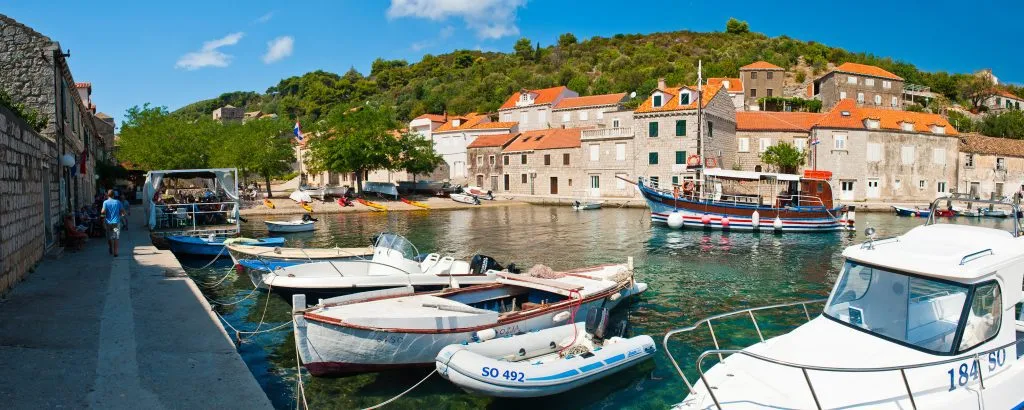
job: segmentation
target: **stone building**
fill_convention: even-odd
[[[630,126],[626,127],[603,128],[585,129],[581,131],[581,155],[588,197],[633,197],[637,195],[636,189],[627,182],[635,179],[636,171],[639,160],[635,150],[635,134],[630,117]],[[626,112],[631,117],[633,112]]]
[[[744,100],[745,110],[755,111],[759,109],[758,99],[766,97],[783,97],[785,69],[764,61],[758,61],[739,68],[740,76],[746,96]]]
[[[621,104],[626,98],[626,93],[610,94],[563,98],[551,109],[552,117],[550,121],[551,128],[571,128],[599,126],[617,128],[622,124],[614,124],[613,118],[605,119],[605,114],[622,110]]]
[[[463,116],[450,116],[447,122],[431,132],[435,152],[443,157],[450,171],[449,179],[455,184],[466,184],[471,182],[467,164],[469,160],[467,153],[467,148],[478,136],[508,134],[518,132],[518,126],[516,122],[492,122],[487,115],[472,113]]]
[[[504,192],[502,152],[519,134],[499,134],[497,135],[487,135],[478,137],[466,147],[469,159],[469,176],[474,185],[495,192]]]
[[[1024,141],[1012,139],[988,137],[976,134],[965,134],[960,136],[960,146],[959,159],[960,171],[956,186],[957,192],[969,193],[973,196],[985,199],[1011,196],[1018,192],[1024,192]]]
[[[869,106],[882,107],[893,109],[903,109],[904,79],[879,67],[848,62],[838,66],[813,82],[810,92],[814,97],[822,101],[823,110],[829,110],[842,100],[851,99],[861,106]]]
[[[716,85],[721,86],[726,89],[737,111],[743,111],[745,108],[745,103],[746,97],[743,83],[740,78],[729,78],[723,77],[721,78],[708,78],[706,81],[706,85]]]
[[[938,195],[948,193],[957,181],[957,172],[959,141],[957,130],[940,115],[858,106],[855,101],[846,99],[840,102],[813,126],[811,137],[821,142],[810,149],[812,166],[816,163],[816,169],[832,171],[834,190],[841,201],[885,200],[900,201],[931,201]]]
[[[697,86],[667,87],[662,79],[657,88],[634,112],[635,150],[638,156],[636,171],[638,175],[647,177],[653,187],[668,187],[672,184],[679,184],[683,177],[693,175],[687,168],[687,158],[698,153],[699,143],[703,156],[715,163],[710,165],[731,168],[736,165],[736,110],[728,93],[722,85],[707,85],[703,89],[701,136],[698,132]]]
[[[579,196],[583,194],[580,154],[580,128],[558,128],[521,132],[502,152],[503,179],[501,191],[516,194],[574,196]]]
[[[50,177],[41,179],[54,182],[43,191],[49,198],[42,203],[50,203],[49,207],[43,207],[47,247],[55,243],[53,224],[59,222],[62,215],[91,203],[95,192],[94,155],[88,155],[104,140],[98,133],[92,120],[92,110],[77,89],[69,65],[69,54],[64,54],[59,43],[5,15],[0,14],[0,87],[16,101],[37,112],[46,119],[46,125],[38,134],[54,145],[54,149],[42,151],[51,156],[41,160],[45,163],[57,163],[59,158],[65,158],[70,166],[56,166],[45,168],[42,172],[53,173]]]
[[[1024,103],[1024,99],[1002,88],[997,88],[992,96],[985,99],[982,103],[983,106],[988,108],[989,112],[998,113],[1010,110],[1020,110]]]
[[[519,131],[553,128],[554,120],[552,116],[552,110],[562,99],[574,97],[578,97],[578,93],[563,86],[535,90],[523,89],[511,95],[498,110],[499,117],[501,122],[517,122]]]
[[[761,154],[774,145],[782,142],[789,144],[802,151],[806,151],[812,127],[823,118],[825,114],[798,112],[779,112],[760,111],[756,112],[736,112],[737,158],[738,169],[743,171],[770,172],[777,172],[761,161]]]
[[[414,133],[416,133],[428,139],[432,139],[432,131],[440,127],[448,121],[447,115],[431,114],[423,114],[410,121],[409,126],[409,130]]]
[[[242,122],[245,118],[244,108],[235,107],[230,104],[216,109],[212,113],[212,118],[217,121],[224,122],[231,122],[235,121]]]

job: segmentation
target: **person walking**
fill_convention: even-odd
[[[104,224],[108,242],[108,252],[116,258],[118,255],[118,242],[121,228],[120,223],[125,214],[122,204],[119,200],[114,198],[115,195],[113,190],[108,190],[107,194],[107,198],[102,205],[101,214],[104,218]]]
[[[126,229],[128,228],[127,223],[128,216],[130,216],[130,204],[127,199],[127,195],[119,191],[115,192],[115,197],[120,199],[120,201],[125,217],[121,218],[121,222],[122,228]]]

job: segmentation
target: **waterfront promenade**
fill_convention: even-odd
[[[122,234],[120,258],[108,256],[105,239],[91,238],[82,251],[65,251],[59,258],[46,258],[0,304],[0,402],[6,408],[250,408],[272,408],[269,400],[237,352],[235,346],[193,282],[186,275],[172,253],[153,248],[143,224],[141,208],[131,217],[130,228]]]

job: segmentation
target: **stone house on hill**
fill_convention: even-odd
[[[506,191],[503,180],[504,176],[502,152],[519,134],[500,134],[480,136],[467,146],[467,152],[469,159],[469,170],[468,175],[474,185],[496,193]]]
[[[623,124],[615,124],[612,118],[605,118],[605,114],[620,111],[622,102],[626,99],[626,93],[610,94],[563,98],[552,108],[552,117],[550,121],[551,128],[566,128],[589,127],[597,126],[610,128],[621,127]]]
[[[500,122],[518,122],[518,131],[526,131],[540,129],[553,128],[552,109],[565,98],[578,97],[578,93],[562,86],[533,90],[523,89],[509,96],[498,110]]]
[[[449,116],[447,122],[431,131],[435,152],[444,159],[450,172],[449,179],[455,184],[469,184],[471,176],[468,172],[469,158],[467,154],[467,147],[479,136],[508,134],[517,132],[519,128],[517,122],[492,122],[487,115],[472,113],[463,116]]]
[[[760,110],[758,100],[765,97],[779,97],[783,96],[785,71],[783,68],[764,61],[758,61],[739,68],[740,76],[745,94],[744,102],[745,110],[752,111]]]
[[[822,101],[823,110],[828,110],[843,100],[848,99],[854,100],[857,105],[866,106],[882,107],[903,110],[904,79],[879,67],[868,65],[847,62],[836,67],[818,79],[814,80],[810,90],[812,96]]]
[[[956,184],[957,192],[967,193],[983,199],[1000,198],[1024,191],[1024,141],[1004,138],[988,137],[976,134],[965,134],[960,136],[960,148],[959,159],[960,169],[959,180]]]
[[[987,107],[990,112],[997,113],[1009,110],[1020,110],[1024,104],[1024,98],[1015,95],[1004,89],[998,88],[993,95],[985,99],[982,103],[983,106]]]
[[[746,98],[743,81],[739,78],[729,78],[723,77],[721,78],[708,78],[706,81],[706,85],[712,85],[721,86],[726,89],[737,111],[743,111],[745,108],[745,102]]]
[[[821,113],[757,111],[759,112],[736,112],[737,142],[737,162],[739,170],[762,172],[777,172],[761,161],[761,154],[770,147],[779,143],[786,143],[793,146],[797,149],[805,152],[809,147],[808,143],[813,126],[825,116]]]
[[[580,182],[582,175],[580,156],[580,128],[558,128],[521,132],[502,152],[503,180],[502,191],[517,194],[579,196]]]

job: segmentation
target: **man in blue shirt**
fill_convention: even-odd
[[[102,205],[101,214],[104,218],[105,229],[108,240],[108,252],[116,258],[118,255],[118,243],[120,231],[120,226],[121,218],[125,216],[125,212],[120,201],[114,198],[114,191],[110,189],[107,193],[107,198]]]

